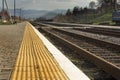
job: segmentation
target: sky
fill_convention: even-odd
[[[70,8],[71,9],[75,6],[85,7],[88,6],[90,1],[97,1],[95,0],[16,0],[16,7],[19,8],[25,9],[28,10],[26,9],[39,10],[49,10],[62,9],[66,9]],[[14,0],[6,0],[10,9],[13,9],[13,6]],[[2,7],[2,0],[0,0],[0,7]]]

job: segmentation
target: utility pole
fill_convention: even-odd
[[[21,22],[21,17],[22,9],[20,7],[20,20]]]
[[[117,0],[115,0],[115,10],[117,10]]]
[[[14,0],[14,22],[16,22],[15,18],[16,14],[16,1]]]
[[[7,12],[9,15],[9,17],[12,24],[13,22],[13,21],[11,17],[11,15],[9,11],[8,4],[7,6],[7,2],[8,1],[4,0],[6,5],[7,11]]]
[[[5,22],[8,20],[9,20],[13,23],[10,13],[8,8],[7,1],[6,0],[2,0],[2,21]],[[5,9],[6,6],[7,9]]]
[[[4,0],[2,0],[2,20],[4,21],[5,16],[4,13]]]
[[[2,6],[3,4],[2,9],[4,12],[4,0],[2,0]]]

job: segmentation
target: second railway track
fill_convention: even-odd
[[[75,28],[73,29],[78,30],[87,32],[100,34],[107,35],[111,36],[120,37],[120,33],[119,29],[114,29],[104,28],[94,27],[91,27],[87,28]]]
[[[76,30],[62,29],[56,28],[54,28],[52,29],[58,32],[61,32],[65,34],[73,36],[79,38],[83,39],[87,41],[92,42],[96,44],[96,43],[100,45],[98,46],[106,47],[111,49],[115,51],[117,50],[118,51],[120,46],[120,42],[119,38],[114,38],[116,39],[112,38],[114,39],[107,39],[110,37],[106,37],[108,36],[101,38],[103,37],[99,37],[100,35],[97,36],[89,35],[83,32],[82,33],[78,31],[78,33]]]

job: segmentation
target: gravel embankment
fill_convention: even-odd
[[[86,73],[85,74],[91,78],[91,80],[117,80],[115,79],[110,75],[104,72],[102,69],[98,68],[92,63],[91,62],[80,55],[77,54],[79,53],[70,49],[66,46],[63,44],[62,44],[58,41],[57,40],[57,39],[51,37],[47,34],[43,32],[44,35],[47,36],[48,39],[55,45],[56,45],[56,47],[60,50],[74,63],[78,68],[84,70],[82,71]],[[106,54],[108,51],[108,55],[109,53],[110,52],[105,49],[101,49],[98,47],[94,47],[94,46],[87,43],[81,40],[79,40],[71,36],[66,35],[63,33],[58,32],[53,30],[50,28],[43,28],[43,29],[51,32],[67,40],[68,40],[73,43],[85,49],[90,51],[91,48],[91,52],[93,50],[95,54],[95,51],[100,50],[98,49],[102,50],[102,52],[101,51],[98,51],[99,53],[101,52],[101,53],[104,51],[107,51]],[[39,29],[41,32],[43,31]],[[94,50],[95,49],[97,50]]]
[[[111,36],[108,36],[100,34],[96,34],[87,32],[81,31],[70,29],[63,29],[65,30],[79,34],[86,36],[92,37],[93,38],[102,40],[113,43],[118,44],[120,44],[120,38]]]
[[[20,23],[13,25],[0,25],[0,80],[9,80],[9,77],[13,67],[16,60],[16,56],[17,56],[21,41],[22,41],[23,31],[24,33],[25,22],[21,23]]]

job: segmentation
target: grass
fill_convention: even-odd
[[[13,23],[8,22],[6,23],[0,22],[0,25],[11,25]]]
[[[93,23],[112,23],[112,13],[107,13],[105,14],[104,14],[101,16],[93,20]]]
[[[80,15],[69,17],[69,15],[67,19],[66,16],[65,16],[58,18],[59,21],[57,22],[61,21],[62,22],[66,22],[79,23],[84,23],[95,24],[108,25],[114,25],[116,24],[112,22],[112,10],[108,10],[110,11],[100,14],[101,13],[97,14],[92,14],[84,15]]]
[[[100,24],[114,24],[112,21],[112,11],[110,11],[105,13],[99,14],[95,14],[87,15],[87,17],[83,16],[83,18],[79,20],[79,22],[86,23]]]

